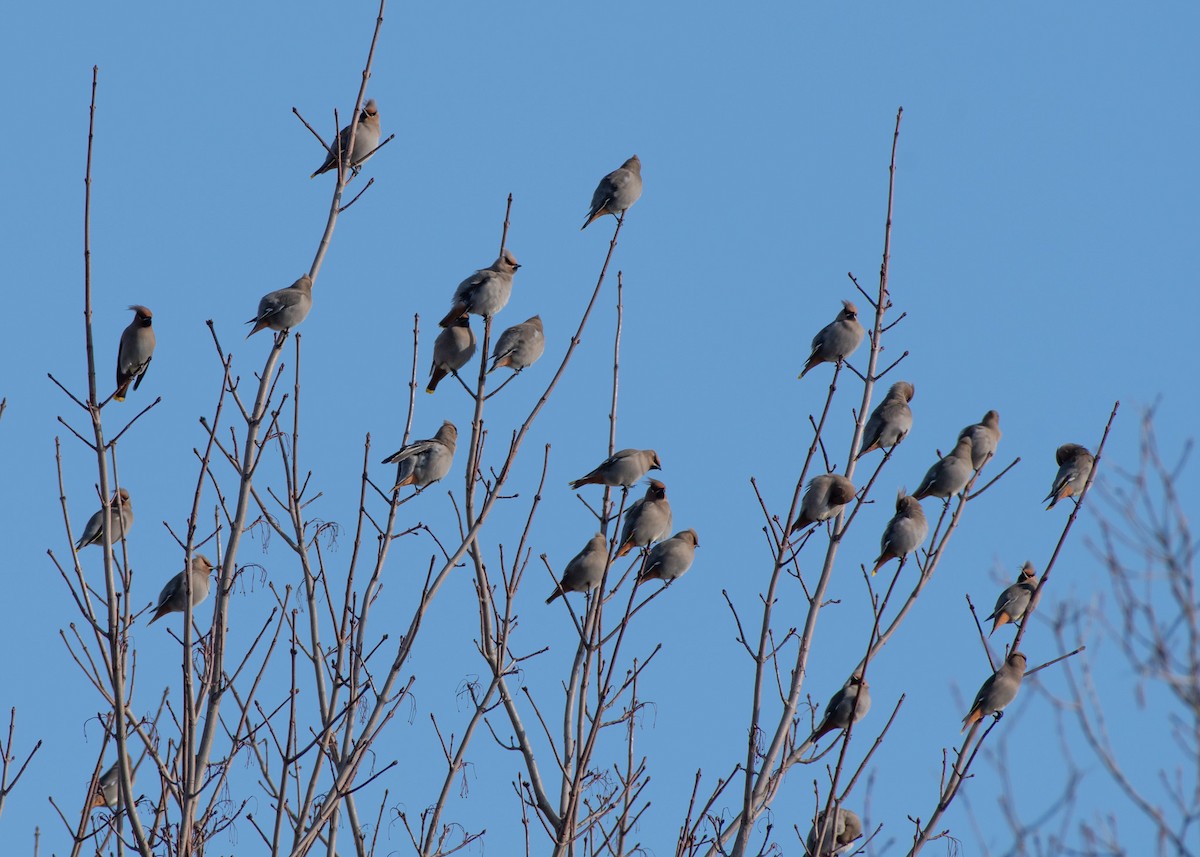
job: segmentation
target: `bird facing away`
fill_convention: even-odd
[[[125,328],[120,338],[117,361],[116,374],[117,388],[113,395],[114,401],[123,402],[132,383],[133,390],[137,390],[151,362],[156,343],[155,333],[152,327],[153,314],[150,309],[142,305],[133,305],[128,308],[135,312],[134,320]]]
[[[129,532],[134,519],[130,497],[126,489],[120,488],[114,495],[110,509],[102,508],[92,515],[86,523],[83,532],[75,546],[76,550],[94,544],[103,544],[103,529],[107,511],[111,543],[115,545]],[[111,517],[113,512],[118,513],[116,518]]]
[[[268,293],[260,299],[256,316],[245,323],[255,325],[247,335],[248,338],[264,328],[280,331],[289,330],[302,322],[311,309],[313,280],[306,274],[295,281],[291,286]]]
[[[834,321],[820,330],[812,339],[812,351],[798,378],[802,378],[812,369],[821,363],[842,361],[857,349],[865,335],[865,331],[857,317],[857,308],[851,301],[842,300],[843,308]]]
[[[681,531],[654,546],[649,552],[646,563],[639,575],[639,581],[658,579],[668,584],[688,571],[694,561],[695,551],[698,546],[698,535],[694,529],[689,528]]]
[[[960,440],[965,437],[970,438],[972,445],[971,459],[973,469],[978,469],[982,467],[989,457],[995,454],[1002,433],[999,427],[999,413],[994,410],[989,410],[984,416],[980,422],[963,428],[959,435]]]
[[[469,324],[469,316],[464,314],[439,333],[435,340],[433,352],[433,360],[430,372],[430,379],[426,389],[426,393],[434,393],[441,380],[448,374],[457,372],[469,361],[476,351],[476,337]]]
[[[665,496],[665,484],[652,478],[645,495],[630,506],[625,513],[625,519],[621,534],[620,545],[616,557],[625,556],[634,547],[644,547],[656,541],[666,538],[671,529],[672,515],[669,502]]]
[[[635,153],[618,168],[604,177],[595,189],[587,217],[581,231],[598,218],[607,214],[620,216],[637,201],[642,192],[641,161]]]
[[[1031,562],[1026,562],[1021,569],[1016,583],[1006,588],[997,599],[993,612],[986,619],[994,621],[989,635],[993,634],[999,626],[1012,622],[1017,622],[1023,618],[1037,584],[1037,575]]]
[[[478,270],[459,284],[454,292],[452,308],[438,324],[442,327],[447,327],[466,312],[490,318],[506,305],[511,295],[514,274],[520,267],[512,253],[505,249],[491,266]]]
[[[607,545],[603,533],[596,533],[579,553],[568,562],[558,586],[546,600],[547,605],[551,603],[559,596],[567,592],[584,592],[592,590],[600,584],[608,559]]]
[[[809,743],[814,743],[826,734],[849,727],[852,722],[857,724],[868,712],[871,705],[869,686],[861,675],[856,672],[849,677],[844,686],[832,696],[825,710],[822,720],[809,739]]]
[[[892,385],[884,398],[871,414],[865,427],[863,437],[863,446],[855,460],[876,449],[888,449],[900,443],[910,431],[913,423],[913,417],[909,403],[915,395],[915,385],[906,381],[899,381]]]
[[[797,518],[791,529],[792,533],[814,523],[825,521],[838,515],[855,496],[857,490],[849,478],[838,474],[831,473],[815,476],[809,483],[802,498]]]
[[[119,782],[119,761],[115,761],[98,779],[95,790],[92,796],[89,809],[104,807],[112,811],[116,811],[120,805]],[[136,772],[131,770],[131,780],[136,777]]]
[[[1000,712],[1016,697],[1027,665],[1026,656],[1020,652],[1011,652],[998,670],[983,683],[969,712],[963,720],[963,731],[986,716]]]
[[[661,470],[661,462],[656,451],[651,449],[641,450],[631,448],[619,450],[586,475],[569,483],[571,488],[577,490],[583,486],[590,484],[629,488],[644,476],[649,470]]]
[[[941,459],[928,470],[913,496],[918,500],[928,497],[936,497],[946,499],[962,491],[970,480],[974,470],[972,463],[972,439],[965,435],[960,437],[951,453]]]
[[[382,460],[383,464],[400,463],[398,479],[392,491],[408,485],[421,489],[443,478],[450,469],[455,451],[458,433],[455,425],[447,419],[431,439],[414,441]]]
[[[148,625],[170,613],[185,611],[186,601],[185,595],[184,572],[181,571],[170,579],[160,592],[155,612]],[[210,589],[210,577],[213,567],[209,560],[203,554],[197,554],[191,559],[190,568],[191,604],[193,608],[206,599]]]
[[[363,163],[370,157],[379,144],[381,133],[380,122],[376,102],[372,97],[364,104],[357,121],[357,130],[354,134],[353,152],[348,160],[350,168],[356,174]],[[337,168],[339,152],[345,158],[350,149],[351,126],[347,126],[340,131],[337,142],[327,154],[325,161],[310,177],[311,178]]]
[[[894,558],[902,559],[921,545],[928,533],[928,523],[919,501],[913,496],[907,495],[902,487],[898,492],[894,515],[887,525],[881,539],[881,552],[874,565],[872,575],[876,574],[885,563]]]
[[[852,811],[839,808],[831,820],[826,811],[820,811],[807,837],[805,857],[837,857],[837,855],[849,854],[851,850],[848,846],[862,836],[862,823],[860,817]]]
[[[1071,442],[1058,447],[1056,454],[1056,461],[1060,466],[1052,485],[1051,490],[1043,502],[1050,501],[1046,509],[1051,509],[1062,499],[1079,495],[1086,484],[1094,464],[1094,456],[1083,446]]]
[[[523,322],[508,328],[501,334],[496,343],[492,354],[493,362],[488,371],[489,374],[500,367],[508,367],[517,372],[529,367],[544,354],[545,344],[543,325],[540,315],[536,315]]]

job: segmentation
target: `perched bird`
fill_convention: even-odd
[[[649,552],[646,563],[639,575],[639,581],[658,579],[668,583],[683,575],[691,566],[694,560],[695,550],[698,545],[698,535],[694,529],[689,528],[679,532],[670,538],[656,544]]]
[[[506,305],[511,295],[514,274],[520,267],[512,253],[505,249],[491,266],[478,270],[459,284],[454,292],[452,308],[438,324],[442,327],[447,327],[465,313],[491,317]]]
[[[666,538],[671,528],[672,516],[669,502],[666,497],[664,483],[651,479],[645,495],[630,506],[625,513],[625,519],[621,534],[620,546],[615,557],[622,557],[635,547],[644,547],[656,541]]]
[[[93,544],[102,545],[104,523],[107,517],[111,543],[115,545],[127,534],[132,525],[134,518],[129,494],[126,489],[120,488],[113,496],[111,508],[102,508],[91,516],[85,525],[83,532],[75,546],[76,550]],[[118,513],[116,518],[111,517],[113,512]]]
[[[476,337],[469,324],[469,316],[465,313],[438,334],[435,340],[433,352],[433,360],[430,372],[430,380],[426,389],[426,393],[433,393],[442,379],[449,373],[455,373],[469,361],[476,351]]]
[[[627,488],[632,486],[650,470],[661,470],[661,462],[655,450],[622,449],[612,455],[586,475],[569,483],[572,488],[577,490],[585,485],[593,484]]]
[[[309,275],[305,274],[295,281],[291,286],[268,293],[260,299],[256,316],[245,323],[255,325],[246,337],[248,338],[264,328],[280,331],[289,330],[302,322],[311,309],[313,281]]]
[[[559,596],[567,592],[582,592],[589,591],[599,585],[608,561],[607,548],[604,533],[596,533],[579,554],[574,557],[568,562],[558,586],[546,600],[547,605],[551,603]]]
[[[431,439],[412,442],[384,459],[382,463],[400,463],[398,479],[392,491],[408,485],[421,489],[443,478],[450,469],[455,451],[458,433],[455,425],[447,419]]]
[[[871,414],[864,429],[862,448],[855,460],[876,449],[889,449],[902,441],[911,429],[913,418],[909,404],[915,393],[915,385],[906,381],[899,381],[892,385],[884,398]]]
[[[167,614],[175,612],[184,612],[186,604],[185,595],[184,572],[181,571],[170,579],[160,592],[155,612],[148,625],[153,623]],[[191,604],[193,608],[207,598],[210,588],[210,577],[213,567],[207,557],[201,554],[197,554],[191,559],[190,568]]]
[[[116,811],[120,805],[119,782],[119,762],[115,762],[98,778],[96,786],[89,805],[89,809],[104,807],[112,811]],[[136,772],[131,770],[131,780],[136,777]]]
[[[608,214],[620,216],[637,201],[642,192],[641,162],[636,153],[623,163],[619,168],[608,174],[602,179],[595,190],[585,223],[581,226],[581,231],[601,216]]]
[[[1052,485],[1051,491],[1045,499],[1050,501],[1047,509],[1053,508],[1059,501],[1065,498],[1079,495],[1086,484],[1094,464],[1094,456],[1083,446],[1071,442],[1058,447],[1056,454],[1056,461],[1060,466]]]
[[[529,367],[544,354],[545,344],[543,325],[540,315],[536,315],[523,322],[508,328],[498,338],[493,351],[493,363],[488,370],[489,374],[500,367],[508,367],[517,372]]]
[[[979,469],[985,463],[989,456],[994,455],[1001,437],[1002,433],[999,427],[999,413],[994,410],[989,410],[979,423],[965,427],[959,434],[959,440],[965,437],[971,439],[971,460],[973,469]]]
[[[862,836],[862,821],[857,814],[849,810],[839,808],[831,820],[825,810],[819,812],[806,840],[806,857],[834,857],[850,853],[850,845]]]
[[[337,142],[327,154],[325,161],[309,178],[337,169],[339,153],[348,161],[350,167],[356,174],[364,162],[369,159],[380,142],[381,130],[376,102],[373,98],[367,100],[363,106],[357,121],[357,129],[354,133],[353,151],[350,155],[350,137],[353,129],[349,125],[340,131]]]
[[[913,496],[918,500],[931,496],[946,499],[962,491],[970,480],[974,470],[972,463],[972,439],[965,435],[960,437],[951,453],[941,459],[928,470]]]
[[[837,730],[844,729],[861,720],[869,711],[871,702],[868,685],[861,674],[855,672],[849,677],[844,686],[833,695],[828,703],[821,721],[809,739],[809,743],[814,743],[826,734]]]
[[[151,362],[156,342],[155,332],[152,327],[153,314],[149,308],[141,305],[133,305],[128,308],[135,312],[134,320],[125,328],[120,338],[117,361],[116,374],[117,388],[113,395],[114,401],[123,402],[131,384],[137,390]]]
[[[812,339],[812,351],[802,371],[798,377],[802,379],[806,373],[820,364],[828,362],[840,362],[854,352],[861,343],[865,335],[865,330],[857,318],[857,308],[852,302],[843,300],[843,309],[834,321],[820,330]]]
[[[1026,656],[1020,652],[1011,652],[998,670],[983,683],[969,712],[963,720],[963,731],[986,716],[1001,712],[1017,695],[1027,665]]]
[[[875,563],[872,574],[876,574],[885,563],[894,558],[899,558],[903,563],[903,558],[921,545],[928,533],[928,524],[922,507],[916,497],[907,495],[902,487],[898,493],[895,507],[896,513],[886,526],[881,539],[881,552]]]
[[[841,513],[845,505],[855,497],[857,490],[849,478],[838,474],[830,473],[817,476],[810,480],[802,498],[797,518],[790,532],[794,532],[810,525],[830,519]]]
[[[1022,568],[1016,583],[1006,588],[997,599],[993,612],[986,619],[994,621],[989,636],[995,632],[998,627],[1006,623],[1019,621],[1024,617],[1037,583],[1037,575],[1031,562],[1026,562]]]

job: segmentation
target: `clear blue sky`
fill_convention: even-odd
[[[970,512],[914,616],[872,667],[877,727],[901,692],[910,696],[875,769],[869,819],[898,841],[935,806],[942,747],[958,745],[958,721],[987,671],[962,594],[987,607],[1025,558],[1044,564],[1067,514],[1042,510],[1060,442],[1095,443],[1114,400],[1123,402],[1106,464],[1134,468],[1139,410],[1159,399],[1159,440],[1171,452],[1195,434],[1195,375],[1178,357],[1200,311],[1195,282],[1198,10],[1192,3],[1102,4],[566,4],[390,4],[369,91],[393,140],[367,167],[377,183],[340,221],[304,332],[306,456],[324,494],[312,513],[351,525],[365,433],[380,456],[400,445],[415,312],[428,333],[461,278],[495,258],[506,194],[515,194],[509,245],[523,265],[502,323],[543,315],[548,356],[489,404],[494,453],[546,384],[594,282],[611,226],[578,230],[597,179],[636,151],[644,164],[645,194],[629,216],[615,262],[626,282],[618,445],[659,449],[678,527],[696,527],[702,543],[695,566],[636,629],[635,645],[665,644],[641,691],[656,704],[637,741],[652,758],[652,805],[639,834],[655,854],[670,853],[696,768],[715,778],[742,757],[751,673],[720,591],[750,612],[770,568],[750,476],[782,515],[828,371],[795,380],[812,336],[853,293],[846,271],[873,286],[879,266],[891,131],[897,106],[904,105],[893,240],[892,299],[908,317],[889,334],[887,356],[912,352],[897,374],[916,383],[915,428],[880,481],[879,498],[916,481],[961,428],[995,407],[1003,417],[999,462],[1023,461]],[[349,115],[373,21],[375,4],[66,4],[17,4],[0,36],[3,80],[5,288],[0,385],[9,407],[0,423],[0,507],[7,544],[2,711],[17,705],[19,745],[47,741],[0,821],[2,851],[28,854],[38,824],[44,853],[66,847],[46,795],[75,806],[99,748],[96,707],[57,636],[78,615],[44,551],[66,552],[54,472],[55,415],[85,424],[45,373],[83,391],[81,214],[90,71],[100,65],[93,217],[95,327],[104,386],[131,302],[152,306],[160,345],[146,380],[120,413],[165,399],[122,443],[121,471],[139,516],[131,543],[140,602],[149,602],[182,561],[161,521],[180,526],[190,509],[201,415],[210,413],[221,378],[204,320],[211,319],[245,380],[261,367],[268,341],[240,339],[259,296],[307,271],[325,218],[333,178],[308,179],[323,153],[290,111],[294,105],[329,136],[334,106]],[[533,548],[561,568],[595,529],[564,485],[604,456],[614,303],[609,290],[564,383],[532,432],[514,485],[523,500],[498,514],[489,550],[524,512],[544,443],[551,442],[549,505],[533,530]],[[473,595],[465,575],[440,595],[412,669],[419,675],[411,716],[393,725],[378,758],[401,758],[391,795],[415,815],[434,795],[412,770],[432,757],[431,710],[453,722],[457,683],[480,672]],[[889,509],[884,501],[865,511],[842,555],[805,690],[823,705],[861,652],[867,614],[857,564],[874,558]],[[1062,775],[1049,707],[1026,689],[1005,720],[1025,814],[1034,815]],[[453,799],[447,818],[490,831],[503,854],[516,764],[479,737],[466,800]],[[1107,665],[1110,729],[1139,737],[1124,760],[1143,781],[1174,752],[1154,714],[1136,706],[1124,667],[1096,637],[1091,652]],[[531,570],[521,624],[527,650],[552,645],[525,680],[554,700],[573,634],[563,612],[540,604],[550,585]],[[988,758],[967,786],[978,828],[958,803],[945,820],[969,855],[1009,846]],[[1085,544],[1097,531],[1089,513],[1065,550],[1044,606],[1100,598],[1106,578]],[[264,570],[244,577],[232,609],[251,626],[272,604],[262,582],[295,583],[290,555],[252,538],[239,558]],[[140,701],[147,708],[179,673],[160,625],[138,628]],[[96,507],[89,453],[64,436],[67,488],[76,529]],[[415,544],[393,554],[396,576],[385,595],[400,627],[431,548]],[[468,398],[452,383],[418,401],[414,432],[425,438],[446,418],[469,423]],[[1097,773],[1083,785],[1083,810],[1115,812],[1128,845],[1146,828]],[[816,769],[796,770],[776,805],[777,825],[801,824]],[[432,525],[451,528],[451,505],[437,490],[404,508]],[[855,391],[835,401],[831,455],[843,461]],[[1026,637],[1032,663],[1059,654],[1045,626]],[[252,848],[249,829],[215,851]],[[424,336],[417,371],[425,380],[432,336]],[[1197,509],[1194,476],[1183,495]],[[461,459],[449,486],[461,490]]]

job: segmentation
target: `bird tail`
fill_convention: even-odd
[[[625,541],[615,555],[615,558],[619,558],[628,554],[634,546],[633,541]]]
[[[430,380],[426,388],[426,392],[431,394],[434,393],[441,380],[446,376],[447,372],[440,367],[436,367],[432,370]]]
[[[589,225],[597,219],[609,213],[609,212],[606,206],[602,206],[595,211],[590,213],[587,219],[581,228],[581,232]]]
[[[556,587],[553,593],[546,599],[545,603],[550,604],[557,598],[561,595],[563,591],[560,587]]]
[[[246,339],[263,329],[267,327],[267,325],[265,321],[258,319],[253,319],[245,323],[250,324],[254,324],[254,326],[247,335]]]
[[[972,725],[982,719],[982,714],[980,710],[973,708],[963,720],[964,725],[960,733],[961,734],[967,730]]]
[[[885,552],[877,559],[872,570],[872,576],[875,576],[880,568],[888,561],[894,557]]]
[[[507,367],[511,365],[511,354],[505,354],[493,361],[492,366],[488,369],[487,374],[490,374],[500,367]]]
[[[465,313],[469,310],[465,304],[457,303],[450,310],[439,323],[439,327],[447,328],[461,317]]]
[[[569,482],[569,485],[574,491],[586,485],[595,484],[602,484],[590,474],[589,475]]]

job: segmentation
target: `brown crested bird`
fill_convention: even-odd
[[[913,496],[918,500],[928,497],[938,497],[946,500],[962,491],[970,480],[975,468],[972,464],[972,440],[965,435],[960,437],[951,453],[941,459],[928,470]]]
[[[176,612],[185,612],[187,601],[185,590],[184,577],[185,572],[181,571],[170,579],[161,591],[154,614],[147,624],[149,625],[166,615]],[[213,567],[209,560],[203,554],[197,554],[191,559],[189,576],[191,589],[190,601],[193,608],[206,599],[210,590],[210,577]]]
[[[607,562],[607,547],[604,533],[596,533],[579,553],[568,562],[558,586],[546,600],[547,605],[563,594],[569,592],[587,592],[600,584]]]
[[[639,157],[635,154],[624,162],[620,167],[606,175],[599,183],[593,194],[587,217],[581,231],[601,216],[609,214],[619,217],[638,200],[642,192],[641,163]]]
[[[973,469],[980,469],[989,458],[995,454],[1002,433],[999,427],[999,413],[995,410],[988,410],[979,423],[970,425],[962,429],[959,435],[959,440],[965,437],[970,439],[972,444],[971,459]]]
[[[124,401],[131,384],[133,389],[137,390],[151,362],[156,343],[155,333],[152,327],[153,314],[150,309],[142,305],[133,305],[128,308],[135,312],[134,318],[121,335],[119,345],[116,370],[117,389],[113,394],[113,400],[120,402]]]
[[[698,535],[694,529],[689,528],[679,532],[670,538],[660,542],[652,547],[637,579],[642,582],[655,579],[661,580],[668,584],[687,572],[693,563],[698,542]]]
[[[464,314],[439,333],[435,340],[433,352],[433,360],[430,372],[430,379],[426,389],[426,393],[434,393],[439,383],[447,374],[454,373],[466,365],[476,351],[476,337],[470,327],[468,314]]]
[[[997,628],[1005,624],[1023,619],[1037,584],[1037,575],[1031,562],[1025,562],[1020,572],[1016,583],[1006,588],[997,599],[993,612],[986,619],[994,621],[989,635],[994,634]]]
[[[871,414],[865,427],[863,437],[863,446],[855,460],[876,449],[888,449],[900,443],[910,431],[913,423],[913,416],[909,403],[915,395],[915,387],[911,382],[899,381],[891,386],[884,398]]]
[[[857,491],[851,480],[840,474],[831,473],[815,476],[809,483],[802,498],[797,518],[791,529],[793,533],[812,524],[829,520],[842,512],[846,504],[853,500]]]
[[[1026,656],[1020,652],[1011,652],[998,670],[983,683],[968,714],[963,719],[963,731],[986,716],[999,713],[1016,697],[1027,665]]]
[[[391,463],[399,464],[397,481],[391,491],[410,485],[420,490],[441,479],[448,473],[453,461],[458,435],[456,426],[446,419],[431,439],[413,441],[381,461],[386,464]]]
[[[843,308],[834,321],[822,328],[813,338],[811,353],[798,377],[803,378],[807,373],[818,365],[828,362],[838,363],[848,357],[861,343],[865,335],[865,330],[857,318],[858,312],[856,307],[851,301],[843,300]]]
[[[376,100],[372,98],[367,100],[360,111],[354,136],[353,153],[350,153],[350,138],[353,126],[347,126],[339,132],[338,140],[331,149],[320,167],[309,178],[337,169],[339,153],[346,160],[353,173],[357,174],[362,164],[372,156],[380,141],[381,129]]]
[[[1051,491],[1043,501],[1050,500],[1047,510],[1053,508],[1059,501],[1068,497],[1078,496],[1083,491],[1094,465],[1094,456],[1083,446],[1071,442],[1060,446],[1056,452],[1056,461],[1060,466],[1052,485]]]
[[[270,292],[262,297],[258,305],[256,316],[245,323],[254,325],[246,338],[266,328],[278,331],[289,330],[302,322],[311,309],[313,281],[309,275],[304,274],[288,287]]]
[[[511,295],[514,274],[521,267],[510,250],[504,249],[496,261],[486,268],[477,270],[457,286],[452,299],[452,307],[439,323],[440,327],[448,327],[464,314],[468,313],[490,318],[506,305]]]
[[[809,739],[809,743],[814,743],[826,734],[835,731],[848,728],[851,724],[860,721],[869,711],[871,704],[869,686],[862,675],[856,671],[847,680],[843,687],[832,696],[827,705],[822,719]]]
[[[115,761],[110,767],[99,776],[89,804],[89,809],[105,808],[115,812],[120,806],[119,781],[119,761]],[[136,777],[135,770],[131,775],[131,779]]]
[[[651,470],[661,470],[661,462],[656,451],[652,449],[643,450],[628,448],[616,452],[583,477],[570,482],[570,487],[577,490],[585,485],[602,485],[627,488],[633,485]]]
[[[834,857],[850,853],[850,845],[862,836],[862,822],[858,814],[840,807],[832,817],[824,811],[819,812],[806,840],[805,857]]]
[[[671,529],[672,517],[670,505],[666,497],[664,483],[651,478],[645,496],[636,501],[626,510],[617,557],[622,557],[635,547],[645,547],[656,541],[666,538]]]
[[[499,337],[493,350],[493,363],[488,370],[489,374],[501,367],[508,367],[519,373],[530,366],[544,354],[545,342],[543,325],[540,315],[536,315],[523,322],[508,328]]]
[[[76,550],[94,544],[98,545],[103,544],[103,530],[106,517],[109,522],[109,526],[111,543],[115,546],[130,530],[134,519],[130,496],[126,489],[120,487],[114,495],[110,509],[102,508],[92,515],[86,523],[83,531],[75,546]],[[114,512],[117,518],[111,517]]]
[[[874,565],[872,575],[876,574],[885,563],[894,558],[902,558],[918,548],[928,534],[928,522],[919,501],[912,496],[906,494],[902,487],[898,493],[895,507],[896,513],[886,526],[881,539],[881,552]]]

